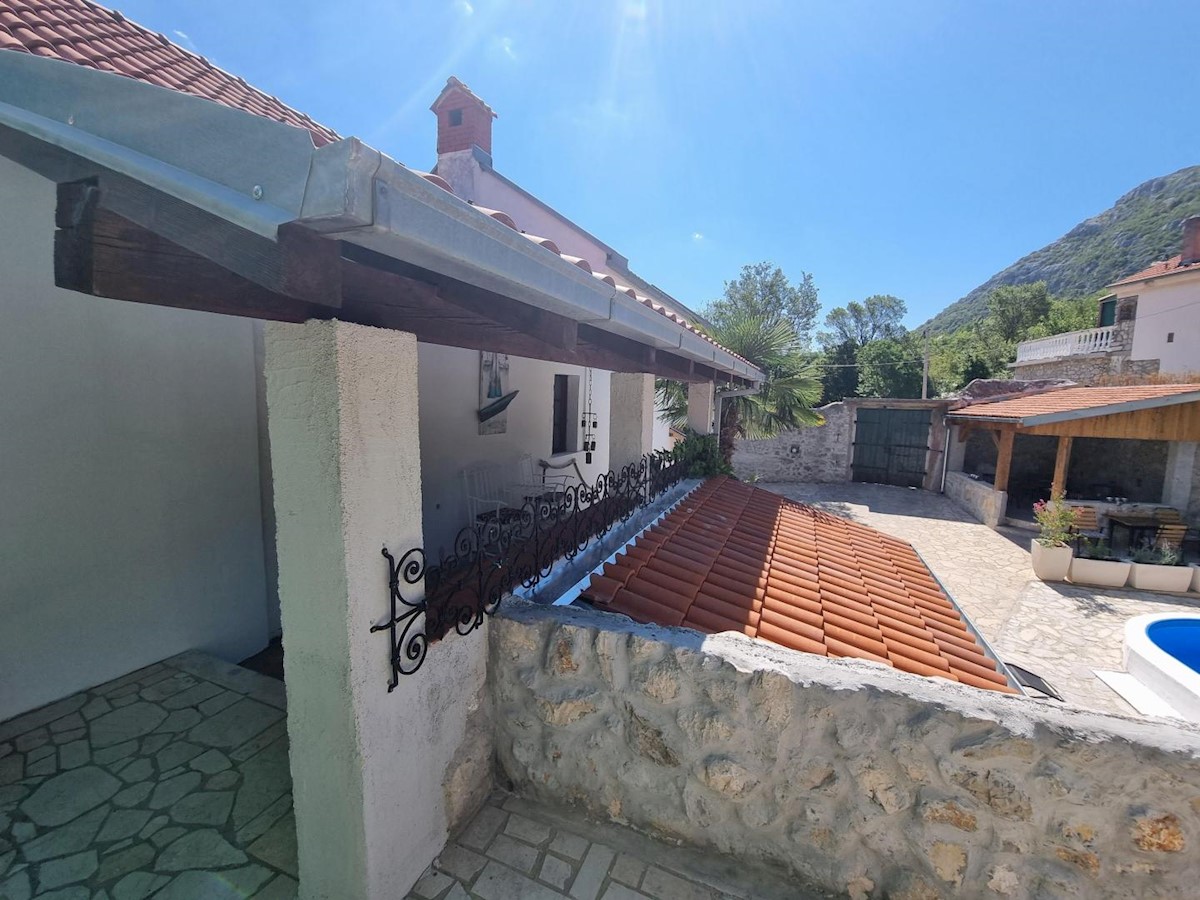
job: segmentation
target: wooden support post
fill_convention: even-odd
[[[998,457],[994,482],[994,492],[1007,492],[1015,434],[1014,429],[1005,429],[998,432]]]
[[[1073,440],[1072,436],[1060,436],[1058,441],[1054,473],[1051,489],[1051,497],[1065,494],[1067,470],[1068,470]]]

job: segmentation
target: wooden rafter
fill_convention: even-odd
[[[174,230],[189,217],[170,208],[169,214],[152,210],[143,196],[113,199],[113,190],[93,180],[59,185],[55,241],[55,279],[58,286],[88,294],[143,303],[287,322],[332,318],[414,333],[421,342],[489,351],[620,372],[643,372],[682,381],[714,380],[713,368],[474,286],[383,258],[357,248],[346,252],[340,242],[284,226],[274,259],[265,255],[261,237],[245,236],[253,252],[239,251],[240,267],[254,277],[233,271],[208,255],[238,245],[238,235],[205,236],[202,253],[184,246],[110,207],[132,210],[144,221],[170,221]]]

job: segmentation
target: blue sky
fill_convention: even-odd
[[[826,309],[877,292],[905,298],[914,326],[1024,254],[1051,241],[1150,177],[1200,162],[1200,119],[1188,105],[1196,90],[1194,6],[1180,2],[997,2],[993,0],[810,3],[797,0],[449,0],[438,2],[267,0],[110,0],[128,16],[171,37],[343,133],[356,135],[409,165],[428,169],[435,160],[435,122],[427,108],[449,74],[458,75],[498,111],[493,146],[496,168],[628,256],[635,271],[692,306],[703,306],[743,264],[770,259],[790,274],[813,273]]]

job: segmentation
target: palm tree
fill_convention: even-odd
[[[722,457],[727,464],[731,461],[735,438],[759,439],[772,436],[784,430],[821,423],[824,418],[811,407],[821,398],[822,385],[816,368],[799,349],[799,341],[793,326],[787,319],[777,316],[734,313],[712,329],[711,337],[727,349],[745,358],[762,370],[766,376],[757,394],[726,398],[721,405],[720,446]],[[687,424],[687,390],[681,383],[660,379],[657,385],[658,407],[671,426],[682,429]]]

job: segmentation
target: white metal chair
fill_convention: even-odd
[[[518,461],[518,473],[519,481],[510,485],[510,491],[513,495],[514,505],[519,505],[527,499],[534,497],[545,497],[552,494],[556,496],[564,493],[572,480],[569,474],[551,474],[538,469],[531,454],[523,454]]]
[[[501,520],[505,517],[504,510],[511,509],[505,489],[508,478],[503,468],[493,463],[463,468],[462,474],[469,519],[472,523]]]

